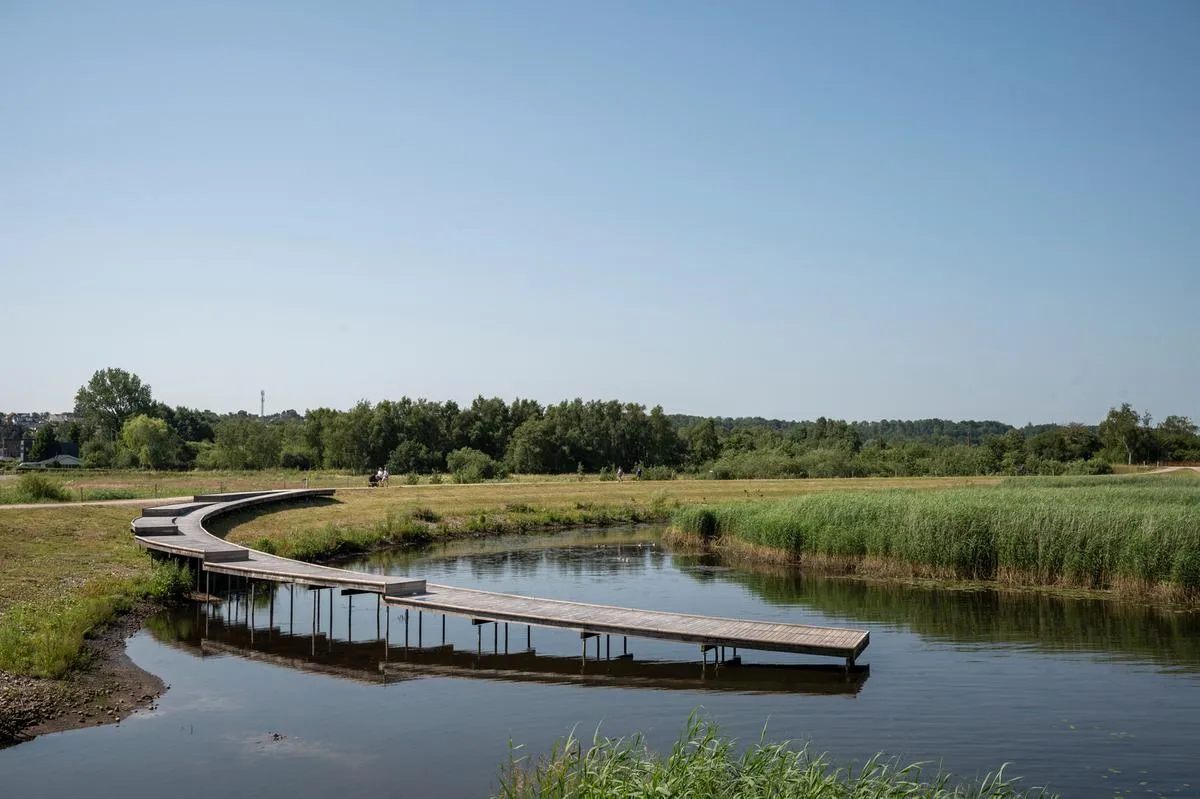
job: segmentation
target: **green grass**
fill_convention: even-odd
[[[394,546],[407,547],[424,545],[433,541],[467,537],[517,534],[584,526],[602,526],[667,520],[670,514],[670,506],[660,504],[599,506],[586,504],[570,508],[538,508],[516,502],[502,507],[470,509],[447,519],[428,507],[409,509],[389,508],[383,517],[370,521],[330,521],[315,527],[290,528],[265,534],[256,532],[251,520],[263,518],[254,509],[243,515],[232,515],[215,521],[209,528],[219,534],[230,533],[229,539],[270,553],[308,561],[317,561]]]
[[[0,617],[0,670],[35,677],[58,678],[81,663],[84,641],[89,632],[128,610],[137,600],[145,598],[164,600],[178,598],[190,588],[192,576],[187,567],[170,562],[156,563],[144,573],[130,578],[109,577],[90,581],[79,591],[59,596],[48,602],[21,602],[8,606]]]
[[[781,501],[748,502],[681,508],[673,517],[673,526],[684,534],[717,536],[795,560],[828,558],[849,564],[903,564],[924,573],[956,579],[992,579],[1048,585],[1117,589],[1140,593],[1160,591],[1178,600],[1193,602],[1200,598],[1200,479],[1100,478],[1015,479],[993,488],[929,492],[893,491],[812,494]]]
[[[46,505],[30,509],[0,508],[0,670],[32,676],[59,677],[79,663],[85,636],[93,629],[119,615],[141,597],[163,597],[177,592],[186,579],[177,569],[154,565],[148,555],[136,546],[129,531],[129,520],[137,511],[126,507]]]
[[[652,752],[639,734],[627,739],[595,738],[587,748],[571,735],[556,745],[549,755],[532,762],[513,753],[500,773],[500,799],[552,798],[603,799],[610,797],[677,797],[691,799],[754,799],[758,797],[777,799],[1009,799],[1050,796],[1041,789],[1023,790],[1004,777],[1002,768],[973,783],[956,783],[951,775],[939,771],[927,779],[920,764],[904,765],[877,755],[858,768],[836,768],[823,755],[812,756],[806,747],[792,748],[790,742],[768,743],[762,740],[739,754],[735,740],[720,736],[715,725],[692,717],[667,756]]]

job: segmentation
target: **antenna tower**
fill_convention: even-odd
[[[265,418],[265,390],[260,390],[260,418]]]

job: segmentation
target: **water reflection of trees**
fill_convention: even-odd
[[[1169,667],[1200,672],[1200,615],[1129,603],[1011,590],[938,588],[815,576],[784,568],[732,569],[693,568],[721,565],[714,555],[679,556],[675,559],[692,578],[701,582],[718,580],[738,583],[769,603],[812,607],[830,617],[893,625],[931,639],[957,644],[1021,643],[1046,652],[1082,651],[1158,663]]]
[[[548,576],[565,576],[637,574],[666,568],[670,560],[656,541],[627,541],[545,546],[508,550],[465,552],[460,551],[450,556],[429,558],[415,563],[411,557],[378,554],[364,560],[344,564],[347,568],[386,572],[417,572],[431,582],[450,581],[465,571],[477,579],[502,577],[512,579],[516,582],[527,582]]]

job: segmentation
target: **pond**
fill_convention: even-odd
[[[50,735],[0,752],[0,778],[6,796],[102,795],[200,797],[219,791],[289,795],[478,796],[489,794],[512,743],[539,754],[572,729],[583,737],[644,732],[653,745],[667,746],[696,710],[745,743],[760,737],[806,741],[839,763],[859,762],[879,750],[972,777],[1007,763],[1006,773],[1070,796],[1125,795],[1200,796],[1200,617],[1127,604],[1025,593],[948,589],[803,576],[792,570],[731,568],[712,556],[671,552],[654,528],[624,529],[455,543],[418,553],[381,553],[342,565],[455,585],[641,608],[870,629],[871,641],[855,673],[828,659],[742,651],[743,665],[702,668],[697,645],[615,638],[582,657],[579,634],[517,625],[475,627],[469,620],[406,612],[379,606],[372,595],[343,596],[258,584],[252,596],[235,583],[221,606],[191,606],[154,618],[128,643],[129,656],[172,686],[155,707],[117,725]]]

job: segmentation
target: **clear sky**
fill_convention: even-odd
[[[7,366],[0,377],[0,410],[66,410],[93,371],[113,365],[137,373],[163,402],[220,410],[255,409],[264,388],[269,412],[410,396],[467,402],[474,396],[619,399],[704,415],[869,419],[934,417],[1095,423],[1122,400],[1154,413],[1200,416],[1200,9],[1196,0],[888,2],[211,2],[0,0],[0,292]]]

